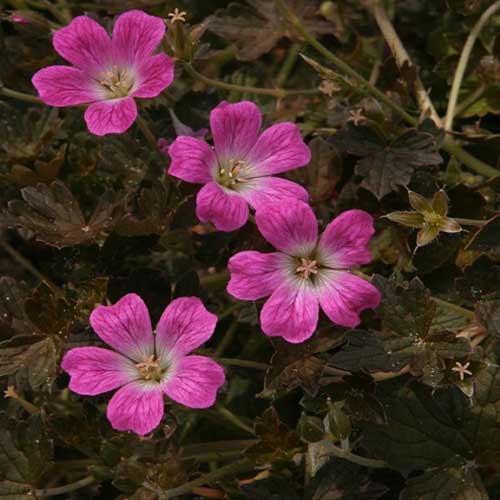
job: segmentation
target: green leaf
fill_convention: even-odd
[[[500,247],[500,213],[492,218],[484,225],[478,231],[467,245],[465,250],[485,252],[498,250]]]
[[[236,44],[238,48],[238,56],[240,60],[251,61],[270,51],[283,36],[291,37],[292,33],[283,19],[275,2],[269,2],[265,0],[247,0],[248,5],[232,3],[226,9],[220,10],[206,20],[208,29],[219,36]],[[312,34],[318,34],[331,33],[335,31],[335,25],[316,16],[320,5],[320,0],[312,0],[306,3],[299,0],[288,0],[287,5],[301,20],[308,31]]]
[[[479,323],[485,327],[489,334],[493,335],[500,340],[500,300],[496,300],[494,301],[488,301],[480,302],[476,304],[476,313]]]
[[[407,481],[405,489],[401,493],[400,500],[489,500],[490,498],[487,493],[478,472],[470,468],[464,467],[462,468],[452,468],[436,469],[425,473]]]
[[[53,445],[51,440],[47,438],[43,430],[40,416],[35,415],[26,421],[17,422],[4,414],[0,415],[3,427],[0,431],[0,470],[2,474],[0,482],[0,498],[17,498],[24,499],[25,495],[52,466]],[[22,495],[20,497],[8,495]]]
[[[388,490],[386,486],[377,483],[370,478],[370,473],[367,469],[343,460],[336,460],[334,459],[321,468],[312,481],[307,489],[305,497],[308,500],[375,500],[382,497]]]
[[[388,384],[380,391],[379,399],[385,410],[386,418],[385,425],[367,421],[364,426],[364,444],[368,450],[376,456],[383,459],[395,468],[405,473],[412,471],[444,466],[448,468],[462,467],[473,461],[477,465],[494,465],[500,458],[500,430],[496,424],[500,415],[500,376],[497,366],[491,365],[477,373],[475,380],[475,404],[471,405],[470,400],[456,387],[433,390],[417,383],[396,388],[395,384]]]
[[[34,234],[37,240],[58,248],[96,242],[102,243],[121,215],[121,209],[124,202],[123,196],[108,192],[100,198],[94,211],[87,223],[78,203],[69,189],[60,181],[55,181],[49,186],[40,183],[35,187],[26,187],[21,190],[23,200],[13,200],[9,202],[9,213],[7,214],[10,225],[28,230]]]
[[[379,332],[357,330],[347,333],[347,344],[331,358],[330,363],[339,368],[351,371],[365,371],[369,372],[382,371],[387,372],[391,371],[395,372],[400,370],[410,362],[415,352],[413,341],[409,338],[402,339],[385,337]]]
[[[436,139],[432,134],[414,129],[409,129],[393,140],[384,140],[370,128],[361,126],[355,126],[349,123],[336,133],[333,139],[334,144],[342,151],[363,158],[356,163],[355,173],[364,178],[361,186],[373,193],[379,200],[390,192],[395,191],[401,186],[407,186],[411,180],[411,176],[415,168],[437,165],[441,164],[443,160],[437,150]]]
[[[382,320],[384,328],[397,335],[407,337],[412,337],[416,340],[424,338],[428,332],[435,314],[436,304],[431,298],[431,293],[422,283],[418,278],[414,278],[410,283],[397,283],[393,280],[389,280],[376,274],[371,281],[380,291],[382,295],[381,303],[378,310]]]

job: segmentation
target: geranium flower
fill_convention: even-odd
[[[48,105],[60,107],[89,104],[84,115],[89,130],[96,135],[104,135],[110,133],[121,133],[127,130],[136,119],[137,109],[134,98],[150,98],[158,96],[173,80],[173,61],[165,54],[152,55],[163,38],[166,28],[162,19],[148,15],[141,11],[133,10],[120,15],[115,22],[111,39],[103,27],[89,17],[83,16],[76,17],[69,25],[55,32],[53,39],[53,44],[56,51],[74,66],[55,65],[44,68],[34,75],[32,81],[43,101]]]
[[[63,358],[62,367],[71,377],[69,387],[73,392],[83,395],[96,395],[118,389],[109,402],[107,409],[107,417],[114,429],[121,431],[131,430],[141,435],[147,434],[159,425],[164,413],[164,394],[174,401],[192,408],[207,408],[214,404],[218,388],[225,382],[224,370],[212,359],[202,356],[188,354],[209,339],[213,333],[217,319],[215,315],[208,312],[200,300],[195,297],[178,298],[171,302],[163,312],[154,334],[146,305],[140,297],[129,293],[112,306],[99,306],[91,313],[90,322],[97,335],[117,352],[99,347],[84,347],[71,349]]]
[[[231,276],[227,289],[230,294],[241,300],[255,300],[270,296],[262,308],[260,318],[262,330],[269,336],[281,336],[290,343],[300,343],[311,337],[316,328],[320,306],[333,323],[353,328],[360,323],[359,313],[364,309],[377,307],[380,300],[380,293],[372,284],[350,273],[349,268],[370,262],[371,257],[367,244],[374,233],[373,220],[369,214],[360,210],[345,211],[331,222],[318,240],[318,224],[312,209],[306,204],[298,200],[290,200],[281,204],[268,204],[256,210],[256,224],[263,237],[279,251],[274,253],[263,253],[255,251],[243,251],[230,258],[228,266]]]
[[[221,103],[210,113],[210,125],[215,149],[199,138],[179,136],[170,147],[168,152],[172,160],[168,173],[190,183],[204,184],[197,196],[196,207],[197,217],[203,222],[213,222],[217,229],[223,231],[231,231],[242,227],[248,219],[250,206],[256,209],[264,203],[270,201],[277,202],[281,199],[291,197],[307,201],[308,197],[307,191],[299,185],[288,180],[271,176],[308,164],[310,160],[310,150],[304,142],[296,125],[288,122],[273,125],[260,134],[262,119],[260,111],[254,103],[245,101],[234,104]]]

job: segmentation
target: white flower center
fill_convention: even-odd
[[[115,65],[105,72],[104,72],[99,76],[97,81],[105,90],[109,98],[119,98],[128,96],[135,82],[133,75],[129,70],[121,68]]]
[[[305,280],[309,279],[310,276],[318,274],[318,264],[316,260],[311,259],[301,258],[300,261],[300,265],[294,271],[302,277]]]

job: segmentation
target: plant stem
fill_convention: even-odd
[[[279,89],[262,88],[232,84],[206,77],[194,69],[194,68],[191,64],[184,62],[184,67],[191,76],[196,79],[211,87],[219,88],[224,90],[241,92],[244,93],[250,93],[258,95],[267,95],[279,99],[291,96],[302,95],[314,95],[319,93],[318,89],[291,90]]]
[[[215,274],[208,274],[200,278],[200,285],[205,286],[211,287],[212,286],[225,285],[229,279],[229,274],[227,271],[223,271]]]
[[[293,43],[290,47],[286,58],[280,70],[276,80],[278,87],[282,87],[288,79],[289,75],[295,64],[298,56],[301,49],[301,44],[297,43]]]
[[[214,353],[214,357],[220,357],[228,346],[232,343],[235,334],[238,327],[238,322],[235,318],[226,331],[221,341],[218,345]]]
[[[53,488],[39,489],[35,490],[35,498],[42,497],[62,495],[62,494],[72,492],[85,487],[94,483],[97,480],[92,476],[88,476],[73,483]]]
[[[63,291],[61,289],[34,267],[32,263],[22,255],[15,249],[5,240],[3,235],[0,241],[0,247],[22,266],[25,269],[29,272],[40,281],[44,283],[57,295],[63,295]]]
[[[408,123],[414,126],[418,124],[418,120],[410,115],[390,98],[373,85],[349,65],[330,51],[310,34],[302,25],[298,17],[288,8],[283,0],[276,0],[277,5],[284,16],[289,19],[293,27],[298,32],[299,32],[306,41],[321,54],[346,74],[355,80],[364,87],[366,88],[381,101],[394,111]]]
[[[261,363],[249,360],[245,360],[229,358],[220,358],[216,357],[215,360],[223,365],[254,369],[262,371],[266,371],[271,368],[271,365],[265,363]]]
[[[229,316],[243,307],[244,303],[240,302],[235,302],[224,310],[225,311],[221,313],[218,318],[219,322]]]
[[[38,97],[33,95],[17,91],[4,87],[2,83],[0,83],[0,95],[22,101],[37,104],[44,104],[42,100]]]
[[[254,463],[248,459],[244,459],[220,468],[214,471],[204,475],[199,478],[172,489],[162,491],[154,487],[148,483],[143,483],[143,486],[157,493],[160,499],[166,500],[186,494],[190,493],[193,489],[210,483],[230,475],[234,475],[252,470],[254,467]]]
[[[481,84],[473,91],[466,96],[457,106],[455,110],[454,116],[456,117],[461,115],[465,111],[478,100],[481,98],[488,88],[487,84]]]
[[[468,36],[463,48],[455,73],[450,93],[444,125],[445,131],[452,131],[453,121],[455,114],[455,109],[461,85],[472,50],[476,40],[483,28],[489,20],[500,8],[500,0],[498,0],[487,9],[486,9],[472,29]]]
[[[240,418],[240,417],[233,413],[229,410],[217,403],[214,408],[217,413],[235,426],[246,432],[250,434],[255,435],[253,428],[244,423]]]
[[[366,458],[355,454],[348,450],[344,450],[336,446],[333,446],[327,450],[336,457],[345,459],[351,462],[362,466],[374,468],[385,468],[389,466],[382,460]]]
[[[161,161],[165,161],[165,156],[160,150],[158,146],[156,137],[155,137],[146,121],[138,114],[136,120],[136,122],[142,133],[145,138],[151,147],[156,153],[160,157]]]
[[[462,148],[453,140],[451,136],[447,134],[445,137],[441,147],[450,154],[452,155],[462,163],[471,169],[486,177],[495,177],[500,175],[500,171],[483,162],[472,155]]]
[[[408,54],[394,28],[386,12],[382,2],[379,0],[375,0],[373,8],[373,14],[381,32],[395,58],[397,66],[401,69],[405,63],[411,66],[412,63]],[[420,111],[425,115],[429,113],[433,120],[438,126],[442,126],[441,120],[434,107],[420,78],[417,76],[415,83],[415,88],[416,96]]]
[[[292,25],[304,38],[310,45],[347,75],[351,77],[364,87],[369,92],[391,109],[404,120],[408,124],[414,126],[418,125],[418,119],[412,116],[390,98],[373,85],[341,59],[330,51],[313,37],[302,25],[300,21],[286,6],[284,0],[275,0],[283,15],[291,20]],[[464,164],[482,175],[489,177],[493,177],[500,175],[499,171],[469,154],[457,144],[453,140],[448,134],[440,147],[453,155]]]
[[[480,227],[487,223],[487,221],[485,220],[480,220],[468,219],[464,218],[450,217],[454,220],[459,224],[462,225],[476,226]]]

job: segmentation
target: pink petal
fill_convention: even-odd
[[[109,402],[107,409],[107,417],[113,428],[119,431],[132,431],[140,435],[145,435],[149,433],[159,425],[164,413],[164,403],[162,391],[159,385],[149,385],[145,383],[137,382],[133,382],[124,386],[115,393]]]
[[[243,159],[257,141],[259,131],[261,127],[262,117],[258,108],[253,102],[243,101],[238,103],[232,104],[222,103],[211,112],[210,117],[211,130],[215,146],[217,156],[224,161],[232,159]]]
[[[196,213],[201,222],[212,222],[219,231],[233,231],[243,226],[248,221],[249,210],[247,202],[237,193],[229,193],[223,190],[219,185],[214,182],[210,182],[201,188],[197,196],[196,205]]]
[[[112,50],[111,41],[104,28],[88,16],[78,16],[72,20],[69,25],[56,31],[53,37],[53,44],[56,51],[65,59],[74,65],[81,69],[89,71],[94,74],[112,63]]]
[[[172,160],[168,172],[172,176],[176,177],[188,182],[205,184],[212,181],[211,171],[217,162],[215,155],[211,147],[203,140],[192,137],[184,136],[179,136],[168,149],[168,153]]]
[[[268,203],[277,203],[284,198],[295,198],[305,202],[308,200],[308,193],[306,189],[294,182],[281,178],[266,176],[252,179],[249,183],[252,187],[241,192],[241,194],[253,208],[257,209],[262,205]]]
[[[173,400],[190,408],[206,408],[212,406],[216,399],[218,389],[222,386],[225,380],[224,370],[212,359],[203,356],[192,355],[183,358],[178,367],[174,378],[163,387],[164,392]]]
[[[302,257],[309,257],[312,252],[316,247],[318,235],[318,226],[316,218],[311,208],[305,203],[296,199],[290,198],[280,203],[269,203],[259,206],[256,212],[256,223],[259,230],[266,240],[272,244],[275,248],[287,254]]]
[[[212,335],[215,329],[217,320],[217,316],[209,312],[199,298],[195,297],[182,297],[174,300],[166,307],[160,319],[156,329],[156,346],[159,355],[167,355],[173,350],[178,355],[184,355],[189,353],[207,341]]]
[[[369,308],[375,309],[379,305],[380,299],[380,293],[375,286],[361,278],[344,271],[328,271],[322,270],[322,286],[318,291],[319,302],[322,308],[331,321],[339,325],[349,327],[355,327],[360,323],[360,319],[359,315],[362,310]]]
[[[124,133],[133,123],[137,116],[137,108],[134,100],[130,97],[103,101],[94,103],[89,106],[84,115],[89,131],[96,135],[100,136],[112,133]]]
[[[326,228],[321,237],[318,245],[318,249],[321,255],[320,259],[323,264],[332,268],[349,268],[353,266],[370,263],[371,259],[371,255],[368,247],[368,242],[375,232],[373,224],[373,219],[371,215],[361,210],[349,210],[341,214],[332,221]]]
[[[264,131],[260,136],[248,155],[248,160],[254,167],[258,175],[267,175],[280,173],[306,165],[310,162],[311,155],[309,147],[305,144],[298,128],[295,124],[286,122],[274,125]]]
[[[228,267],[231,277],[227,287],[228,293],[237,298],[243,300],[256,300],[271,295],[275,289],[279,287],[283,279],[283,268],[288,257],[281,253],[270,253],[266,254],[255,251],[243,251],[231,257],[228,263]]]
[[[137,71],[139,81],[138,86],[133,95],[140,98],[150,98],[158,96],[162,91],[172,83],[174,76],[174,65],[172,59],[165,54],[159,54],[147,58],[139,67]]]
[[[32,79],[32,82],[38,92],[40,97],[45,104],[58,107],[71,106],[95,101],[100,98],[89,75],[78,69],[70,66],[49,66],[35,73]]]
[[[119,16],[114,25],[112,37],[113,50],[115,57],[115,61],[123,63],[132,63],[136,61],[141,61],[151,55],[158,46],[163,38],[166,30],[165,23],[161,18],[149,15],[144,12],[137,10],[131,10]]]
[[[148,310],[142,299],[137,294],[127,294],[112,306],[99,306],[90,314],[90,323],[93,329],[103,341],[118,351],[135,361],[141,362],[146,358],[154,353],[154,342],[151,323]]]
[[[317,326],[319,310],[318,299],[313,288],[308,286],[297,279],[296,281],[284,283],[277,289],[273,293],[263,306],[260,317],[262,330],[266,334],[270,336],[279,336],[291,343],[299,343],[303,342],[312,336]]]
[[[97,347],[84,347],[80,348],[75,348],[66,353],[62,361],[61,368],[71,376],[69,387],[73,392],[83,395],[96,395],[113,390],[138,378],[138,372],[134,365],[130,360],[115,352],[105,349]]]

